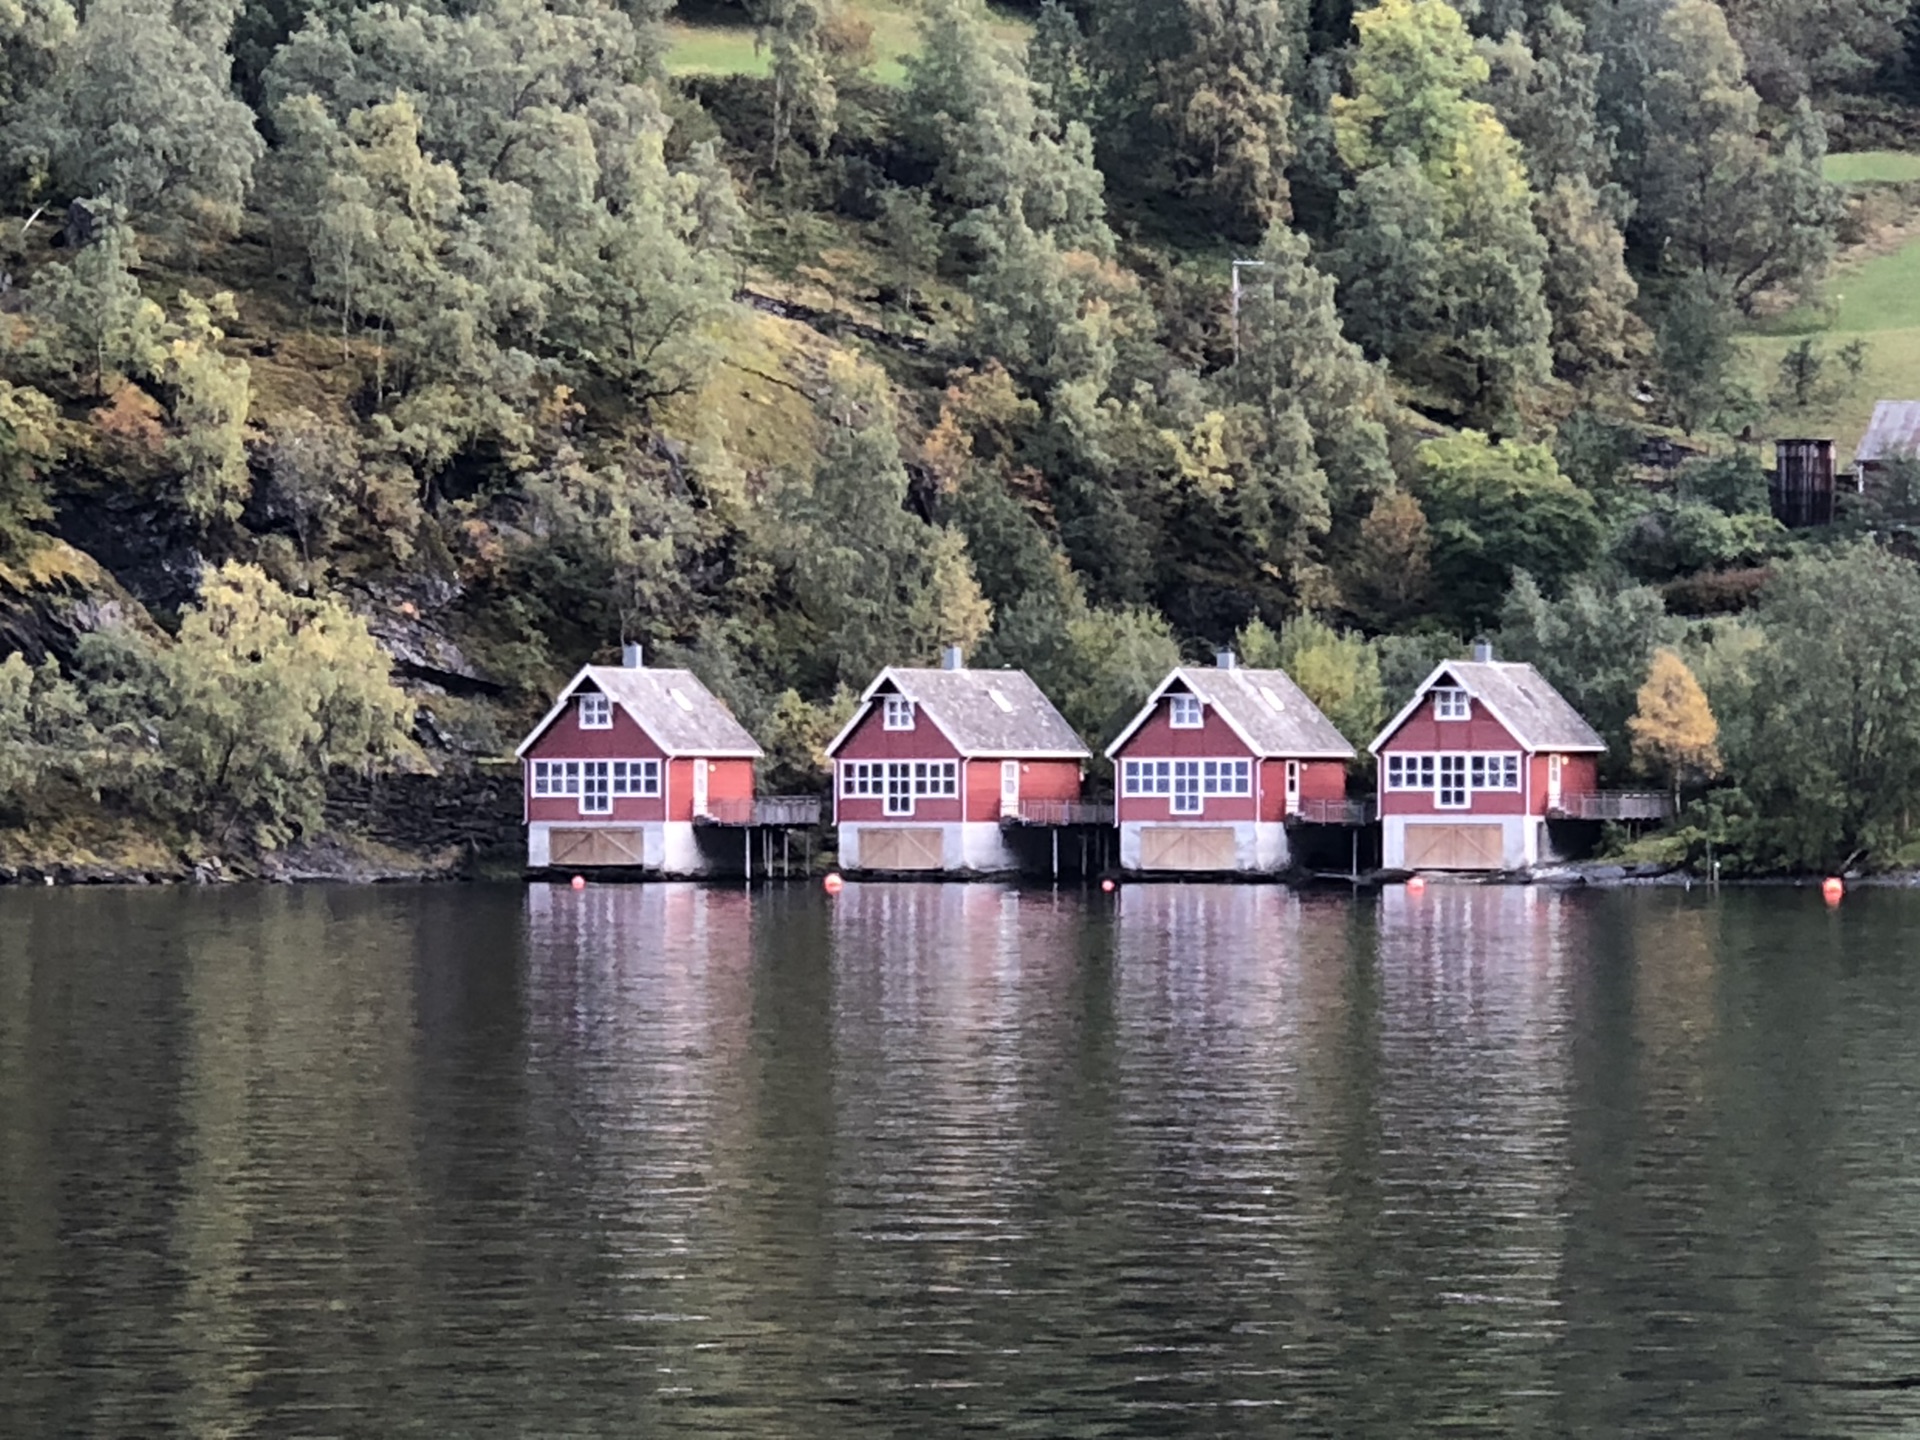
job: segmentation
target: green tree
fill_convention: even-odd
[[[0,661],[0,798],[0,811],[16,822],[26,819],[31,804],[51,781],[74,783],[97,778],[98,757],[90,753],[99,741],[87,721],[86,709],[76,688],[65,678],[57,661],[49,657],[36,667],[16,650]]]
[[[1345,313],[1356,340],[1472,422],[1513,427],[1532,390],[1549,376],[1552,323],[1542,287],[1547,251],[1532,217],[1533,196],[1519,150],[1490,105],[1475,97],[1490,74],[1457,12],[1440,0],[1385,0],[1354,18],[1361,42],[1353,64],[1353,94],[1333,100],[1334,134],[1341,158],[1356,177],[1355,188],[1342,201],[1343,237],[1338,255]]]
[[[1285,622],[1277,636],[1256,618],[1235,637],[1235,646],[1249,666],[1282,669],[1355,747],[1363,750],[1378,731],[1387,713],[1378,655],[1371,643],[1355,632],[1338,630],[1314,616],[1300,616]]]
[[[32,545],[32,526],[53,515],[41,482],[46,467],[58,460],[62,449],[56,427],[58,414],[50,399],[35,390],[0,382],[0,557],[17,558]]]
[[[1828,261],[1838,209],[1835,189],[1819,175],[1825,148],[1824,129],[1804,103],[1793,115],[1777,154],[1761,134],[1758,97],[1746,82],[1743,60],[1720,8],[1709,0],[1674,0],[1662,19],[1645,93],[1648,137],[1631,237],[1650,265],[1707,277],[1732,303],[1749,310],[1763,292],[1779,286],[1802,291],[1820,277]]]
[[[182,318],[168,329],[169,342],[158,375],[173,398],[170,409],[178,431],[168,443],[169,456],[181,471],[183,508],[199,523],[237,520],[252,489],[245,444],[250,402],[250,372],[246,361],[224,355],[218,347],[225,334],[213,321],[236,314],[231,295],[221,292],[208,304],[183,291],[179,297]]]
[[[73,40],[77,27],[75,12],[67,0],[8,0],[0,6],[0,107],[10,106],[41,88],[53,74],[61,51]]]
[[[781,170],[781,154],[796,134],[823,155],[837,128],[838,97],[835,79],[823,46],[824,33],[834,13],[830,0],[759,0],[756,6],[757,44],[771,51],[772,111],[769,170],[777,179]]]
[[[1855,544],[1829,555],[1803,557],[1782,565],[1764,594],[1758,615],[1767,643],[1754,659],[1752,737],[1741,752],[1728,754],[1730,772],[1759,810],[1756,861],[1765,868],[1835,867],[1892,854],[1911,837],[1920,787],[1920,655],[1910,640],[1920,622],[1920,571],[1871,544]]]
[[[55,75],[8,119],[2,135],[17,167],[45,175],[53,200],[108,196],[142,224],[178,237],[192,231],[224,236],[237,229],[256,163],[264,149],[250,110],[229,91],[224,31],[189,34],[175,22],[180,13],[160,0],[99,0],[89,5]]]
[[[1612,588],[1586,580],[1574,580],[1558,600],[1548,598],[1529,575],[1519,574],[1501,610],[1497,642],[1502,659],[1530,662],[1587,719],[1609,744],[1608,767],[1623,772],[1631,750],[1628,722],[1635,709],[1638,693],[1656,651],[1678,645],[1686,627],[1667,614],[1659,592],[1643,587]]]
[[[35,322],[35,332],[22,354],[30,368],[44,375],[82,382],[96,396],[106,393],[108,377],[116,373],[145,373],[156,367],[162,359],[164,315],[159,306],[144,298],[131,271],[140,261],[134,238],[117,206],[103,201],[98,211],[95,239],[68,262],[47,264],[36,273],[28,291],[26,309]]]
[[[1417,494],[1431,526],[1434,590],[1442,599],[1446,616],[1463,630],[1478,629],[1494,617],[1516,572],[1525,571],[1554,594],[1595,558],[1602,536],[1593,501],[1561,474],[1548,447],[1509,440],[1493,443],[1480,433],[1469,431],[1423,443],[1416,452]]]

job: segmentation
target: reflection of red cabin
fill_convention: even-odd
[[[586,666],[567,684],[554,706],[516,751],[523,762],[530,867],[630,866],[675,874],[697,874],[708,868],[694,834],[695,822],[754,798],[754,762],[763,752],[727,709],[690,671],[643,668],[638,646],[628,646],[622,667]]]
[[[1290,859],[1286,822],[1344,817],[1346,772],[1355,750],[1284,671],[1239,668],[1230,652],[1221,652],[1214,668],[1180,668],[1169,674],[1106,752],[1115,762],[1116,813],[1123,867],[1136,870],[1269,871],[1284,868]]]
[[[951,649],[941,669],[890,668],[871,682],[853,718],[826,750],[834,769],[834,810],[842,864],[851,870],[989,872],[1016,868],[1001,825],[1042,802],[1073,802],[1079,798],[1084,762],[1090,754],[1065,720],[1023,671],[965,669]]]
[[[1389,869],[1518,870],[1535,864],[1550,853],[1545,818],[1562,810],[1565,799],[1597,790],[1597,761],[1606,748],[1600,736],[1531,665],[1493,661],[1489,647],[1480,647],[1477,660],[1443,662],[1421,685],[1408,705],[1383,729],[1370,748],[1378,759],[1378,790],[1384,865]]]

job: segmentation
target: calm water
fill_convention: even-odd
[[[1113,900],[970,886],[740,892],[657,888],[0,892],[0,1432],[8,1436],[907,1435],[1914,1434],[1920,1420],[1920,904],[1920,896],[1863,893],[1830,916],[1811,893],[1574,896],[1475,888],[1353,902],[1250,887],[1132,888]]]

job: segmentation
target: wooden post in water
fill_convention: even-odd
[[[1059,877],[1059,826],[1054,826],[1049,828],[1051,836],[1052,878],[1056,885]]]
[[[752,844],[753,832],[750,824],[743,833],[744,868],[746,885],[750,888],[752,880]]]

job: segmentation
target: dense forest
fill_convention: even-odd
[[[13,852],[134,835],[193,853],[310,837],[331,770],[452,764],[505,753],[558,679],[628,639],[702,674],[768,746],[770,785],[817,786],[821,747],[873,671],[962,643],[975,664],[1027,668],[1096,747],[1172,662],[1224,644],[1288,669],[1360,744],[1431,664],[1480,635],[1542,668],[1610,737],[1609,778],[1681,786],[1692,803],[1661,852],[1761,869],[1920,859],[1920,578],[1908,539],[1920,488],[1902,466],[1822,531],[1787,533],[1770,514],[1761,446],[1779,421],[1873,364],[1865,346],[1804,339],[1758,361],[1749,336],[1826,303],[1833,264],[1920,216],[1911,182],[1852,191],[1828,179],[1829,148],[1899,148],[1920,126],[1920,22],[1905,0],[1483,0],[1380,0],[1073,0],[988,12],[975,0],[925,0],[903,57],[881,61],[874,10],[853,0],[752,0],[674,12],[669,0],[0,0],[0,640],[0,756]],[[694,71],[673,64],[676,34],[750,33],[750,64]]]

